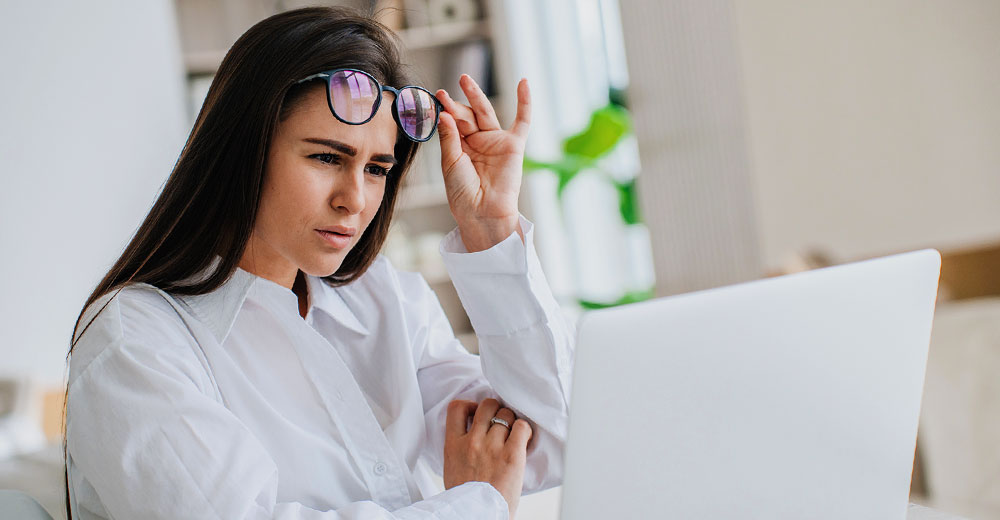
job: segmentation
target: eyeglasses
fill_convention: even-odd
[[[338,120],[347,124],[358,125],[366,123],[372,119],[377,112],[382,100],[382,91],[392,92],[395,96],[392,113],[395,121],[409,139],[418,142],[424,142],[430,139],[437,125],[443,106],[429,91],[421,87],[410,85],[398,89],[382,85],[372,76],[364,71],[348,68],[339,68],[311,75],[296,82],[298,84],[318,78],[325,78],[328,104],[333,114]]]

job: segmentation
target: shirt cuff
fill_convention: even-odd
[[[545,320],[545,311],[542,302],[552,298],[533,244],[534,224],[519,213],[519,220],[524,236],[523,243],[516,230],[505,239],[487,250],[469,253],[465,247],[457,227],[447,234],[442,241],[439,249],[450,277],[477,334],[482,335],[510,335]]]
[[[449,489],[432,498],[448,504],[451,514],[445,518],[468,519],[476,518],[502,520],[509,520],[509,507],[505,498],[493,485],[487,482],[475,481],[469,481]]]
[[[439,248],[448,268],[450,273],[454,271],[476,273],[524,274],[527,270],[526,259],[526,253],[528,248],[534,249],[532,240],[534,228],[533,224],[523,216],[519,214],[519,222],[524,235],[524,243],[516,230],[503,240],[492,247],[482,251],[470,253],[465,246],[457,226],[443,238]]]

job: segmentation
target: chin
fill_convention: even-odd
[[[300,264],[299,269],[309,275],[319,277],[326,277],[335,273],[341,266],[346,255],[343,256],[339,255],[324,255],[318,258],[313,257],[309,263]]]

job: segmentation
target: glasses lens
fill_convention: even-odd
[[[400,123],[405,133],[415,140],[425,140],[430,136],[434,129],[436,118],[436,105],[430,93],[422,89],[412,87],[408,87],[401,90],[395,102]]]
[[[367,121],[373,114],[376,101],[378,97],[379,89],[374,79],[366,74],[354,71],[339,71],[330,78],[330,97],[335,113],[344,120],[351,123],[361,123]]]

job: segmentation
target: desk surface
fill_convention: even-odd
[[[11,459],[0,464],[0,489],[17,489],[26,492],[41,503],[56,520],[64,518],[65,512],[63,503],[61,446],[53,446],[41,452]],[[519,520],[554,520],[558,518],[559,497],[561,488],[557,487],[537,494],[522,497],[517,516]],[[906,520],[965,520],[965,518],[941,512],[914,504],[910,504]],[[54,481],[59,485],[51,485]]]

